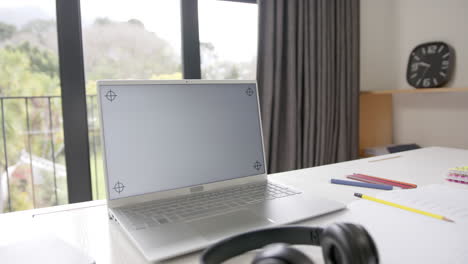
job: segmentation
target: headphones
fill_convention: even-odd
[[[312,260],[308,258],[305,254],[289,245],[294,244],[320,246],[322,247],[323,256],[326,264],[379,264],[378,253],[374,242],[369,234],[362,226],[348,223],[336,223],[324,229],[316,227],[296,226],[288,226],[262,229],[248,232],[224,239],[208,248],[202,254],[200,264],[217,264],[248,251],[264,247],[253,259],[252,264],[313,264]]]

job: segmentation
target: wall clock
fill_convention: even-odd
[[[454,50],[447,44],[443,42],[430,42],[417,45],[410,54],[406,74],[407,82],[412,86],[416,88],[431,88],[440,87],[446,84],[450,79],[453,71],[455,55]]]

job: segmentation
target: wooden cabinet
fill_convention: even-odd
[[[391,90],[377,91],[364,91],[360,93],[359,142],[359,150],[360,156],[364,157],[364,149],[370,147],[382,146],[394,143],[393,142],[393,94],[403,94],[426,93],[468,92],[468,88],[430,88],[426,89]]]

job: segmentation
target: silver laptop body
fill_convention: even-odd
[[[267,178],[256,81],[218,81],[196,80],[164,81],[147,80],[123,81],[98,81],[98,93],[100,108],[107,197],[110,218],[118,222],[123,231],[149,261],[158,261],[202,249],[210,244],[234,234],[268,226],[292,223],[345,208],[343,204],[337,202],[315,197],[301,191],[271,182]]]

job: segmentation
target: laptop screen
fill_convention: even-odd
[[[101,110],[103,139],[105,155],[107,184],[109,199],[115,199],[208,183],[261,174],[265,173],[263,150],[256,83],[213,83],[143,84],[124,82],[120,84],[108,84],[104,82],[99,85],[99,97]]]

